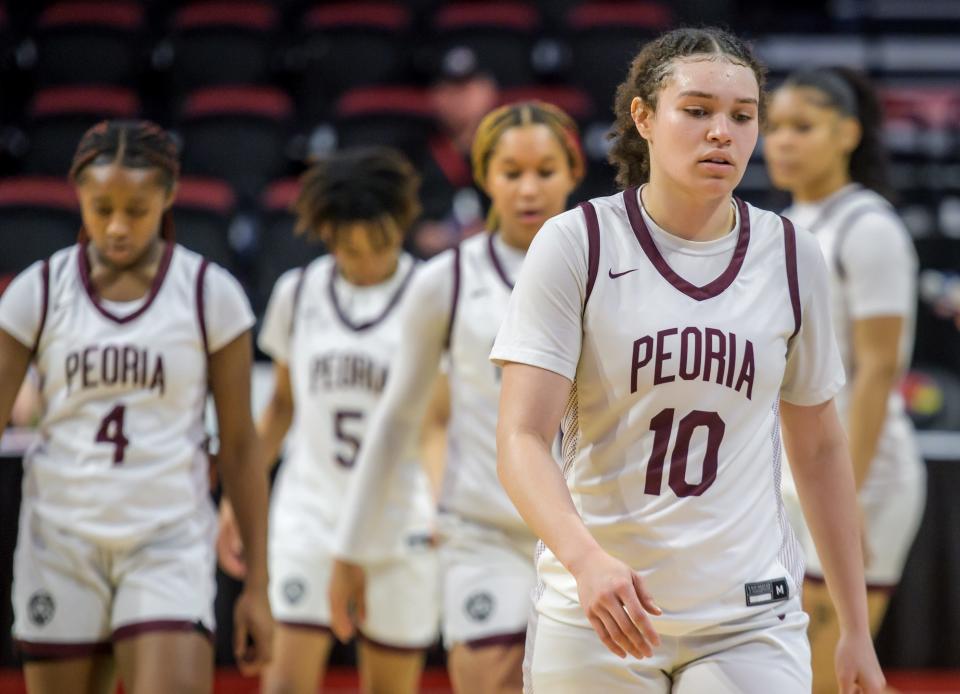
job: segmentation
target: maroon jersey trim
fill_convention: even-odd
[[[197,273],[196,288],[195,294],[197,317],[201,336],[205,354],[209,354],[209,345],[205,314],[205,296],[204,281],[209,262],[206,258],[203,258]]]
[[[37,354],[40,342],[47,318],[48,312],[50,288],[50,268],[49,259],[43,259],[41,270],[42,280],[42,304],[40,322],[36,334],[32,351],[33,356]]]
[[[457,310],[459,298],[461,279],[461,254],[459,245],[453,248],[453,284],[450,314],[444,343],[445,349],[449,350],[451,345],[452,336]]]
[[[785,256],[788,285],[794,320],[794,329],[788,340],[788,344],[797,335],[801,327],[802,318],[798,279],[796,245],[796,235],[794,226],[790,220],[781,216],[784,233]]]
[[[590,201],[583,201],[579,205],[585,217],[588,243],[588,272],[584,302],[585,306],[591,295],[598,275],[600,248],[599,223],[596,210]]]
[[[679,291],[698,301],[714,298],[727,289],[737,277],[746,256],[750,237],[750,221],[748,208],[745,203],[738,198],[734,198],[740,217],[740,225],[737,242],[733,255],[728,266],[721,275],[709,283],[701,287],[696,286],[679,276],[669,265],[659,251],[643,219],[638,199],[638,189],[634,187],[626,189],[623,194],[628,217],[637,240],[650,261],[661,275]]]
[[[349,329],[355,332],[361,332],[375,326],[384,320],[396,306],[408,286],[416,267],[416,263],[414,263],[389,301],[380,315],[368,321],[358,324],[353,322],[343,311],[339,303],[335,287],[335,280],[338,270],[335,264],[331,267],[330,277],[328,284],[328,291],[331,302],[340,321]]]
[[[87,257],[87,249],[88,241],[83,241],[78,244],[77,254],[81,281],[87,294],[95,308],[105,317],[114,322],[124,324],[133,321],[145,312],[152,304],[161,288],[170,265],[175,245],[174,243],[167,242],[146,300],[137,310],[125,316],[118,316],[102,305],[91,280],[89,263]]]
[[[497,274],[510,292],[514,289],[514,284],[507,275],[497,254],[494,244],[494,233],[488,233],[487,241],[488,253],[492,264]]]

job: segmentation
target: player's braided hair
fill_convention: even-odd
[[[337,245],[341,231],[347,225],[361,223],[367,225],[371,246],[382,249],[392,242],[391,230],[395,228],[405,235],[420,213],[421,207],[418,194],[421,179],[409,160],[400,152],[388,147],[360,147],[333,153],[319,160],[302,175],[300,191],[292,207],[297,217],[295,232],[307,234],[322,241],[331,249]]]
[[[608,136],[613,142],[607,158],[618,170],[616,182],[624,188],[637,186],[648,181],[650,173],[649,149],[646,141],[637,131],[631,113],[631,103],[636,96],[655,111],[658,93],[671,73],[674,59],[694,56],[713,57],[750,68],[755,74],[759,87],[759,114],[762,121],[765,115],[765,97],[764,90],[766,69],[742,40],[724,30],[714,27],[698,28],[679,28],[665,33],[643,47],[633,60],[625,80],[618,86],[614,101],[615,121]]]
[[[81,179],[83,171],[90,165],[117,163],[123,167],[138,168],[155,168],[159,170],[163,184],[170,191],[178,179],[180,168],[178,151],[175,141],[164,129],[152,122],[143,120],[110,120],[100,122],[86,131],[78,144],[69,173],[70,180],[75,183]],[[163,238],[172,241],[174,237],[172,214],[168,209],[163,216],[161,234]],[[80,240],[86,239],[86,231],[81,227]]]
[[[485,190],[490,161],[499,140],[508,129],[524,125],[541,124],[549,128],[564,149],[574,181],[579,182],[585,174],[585,162],[576,122],[563,110],[551,104],[538,101],[525,101],[504,105],[490,112],[481,120],[473,141],[471,155],[474,180],[481,189]],[[487,228],[492,231],[497,229],[499,223],[495,210],[491,208],[487,221]]]
[[[820,104],[836,111],[841,115],[856,118],[861,128],[860,142],[850,155],[848,171],[851,179],[893,201],[894,193],[888,178],[888,164],[886,151],[882,139],[883,112],[876,92],[866,77],[858,71],[845,67],[835,67],[800,71],[790,74],[783,84],[784,88],[793,87],[815,89],[823,96],[825,103]]]

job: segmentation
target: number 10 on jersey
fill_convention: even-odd
[[[725,430],[725,424],[717,413],[695,410],[680,418],[670,460],[668,483],[677,497],[701,496],[714,482],[717,474],[719,449]],[[675,410],[667,407],[651,419],[650,430],[654,432],[653,449],[647,467],[644,493],[657,496],[661,494],[663,473],[675,417]],[[706,427],[707,440],[700,481],[694,484],[687,481],[686,476],[690,442],[695,430],[700,427]]]

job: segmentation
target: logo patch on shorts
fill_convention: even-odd
[[[786,578],[780,578],[772,580],[745,584],[746,606],[754,606],[787,600],[789,597],[789,588]]]
[[[287,601],[291,604],[297,604],[304,596],[307,590],[306,583],[302,578],[288,578],[284,583],[282,589],[284,595]]]
[[[495,602],[493,597],[488,591],[482,591],[471,594],[465,602],[464,608],[468,616],[474,621],[481,622],[489,618],[493,611]]]
[[[44,626],[52,620],[55,612],[55,603],[51,594],[45,590],[37,590],[31,597],[28,604],[28,613],[30,621],[37,626]]]

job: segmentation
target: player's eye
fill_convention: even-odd
[[[552,176],[556,173],[556,169],[543,169],[539,171],[539,175],[543,178],[548,178]]]
[[[512,180],[518,179],[521,175],[519,171],[512,170],[508,171],[504,171],[504,175],[507,179]]]
[[[686,113],[696,118],[700,118],[708,115],[708,112],[704,109],[700,107],[688,107],[684,109]]]

